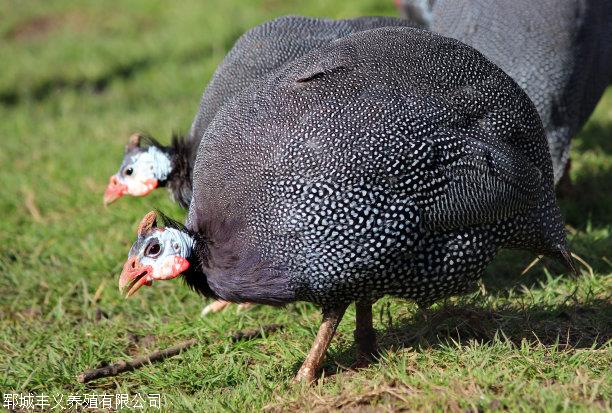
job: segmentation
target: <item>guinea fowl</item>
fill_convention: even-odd
[[[412,17],[418,12],[422,17],[418,20],[430,29],[443,35],[455,38],[477,49],[514,79],[526,92],[535,104],[544,125],[552,158],[555,184],[568,172],[571,139],[582,127],[594,109],[608,84],[612,81],[612,1],[590,0],[549,0],[543,1],[521,0],[488,0],[475,2],[466,0],[397,0],[398,7]]]
[[[355,32],[386,26],[413,26],[412,20],[387,17],[364,17],[341,20],[320,19],[296,16],[286,16],[269,21],[250,30],[241,36],[216,70],[201,99],[197,114],[192,124],[188,137],[173,136],[171,146],[165,146],[150,137],[133,134],[125,150],[123,162],[117,173],[111,177],[104,195],[104,203],[109,204],[126,194],[144,197],[157,187],[168,187],[174,199],[184,208],[188,208],[192,196],[191,171],[199,143],[206,129],[221,107],[233,97],[259,79],[285,64],[331,41]]]
[[[471,288],[500,248],[520,248],[558,258],[571,267],[562,219],[554,197],[553,173],[545,137],[535,106],[513,80],[475,50],[455,40],[412,28],[382,28],[348,35],[311,52],[258,81],[222,108],[205,132],[194,167],[194,193],[185,227],[151,211],[142,221],[119,280],[120,290],[130,297],[143,285],[180,276],[200,294],[234,302],[252,302],[279,305],[301,300],[321,305],[324,318],[312,347],[296,378],[312,381],[346,308],[354,301],[357,309],[355,337],[360,361],[369,359],[376,351],[371,304],[386,293],[424,304]]]

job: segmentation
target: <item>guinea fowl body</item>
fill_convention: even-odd
[[[192,124],[189,134],[186,138],[173,137],[171,146],[165,147],[153,139],[134,135],[126,149],[123,163],[117,174],[113,176],[105,194],[105,204],[112,202],[120,197],[122,193],[132,193],[128,189],[131,178],[125,175],[125,171],[136,163],[136,159],[152,147],[167,156],[172,166],[170,173],[162,178],[146,176],[150,180],[156,178],[155,185],[150,185],[146,192],[142,191],[135,192],[140,195],[149,193],[152,187],[168,187],[173,199],[183,208],[188,208],[192,197],[192,170],[198,147],[206,129],[221,107],[228,102],[241,91],[280,67],[284,64],[302,56],[312,50],[349,34],[377,27],[394,26],[412,26],[411,20],[386,17],[365,17],[341,20],[319,19],[296,16],[286,16],[269,21],[250,30],[240,37],[215,72],[210,82],[205,89],[195,118]],[[218,301],[207,306],[202,310],[202,315],[223,310],[228,303]],[[143,174],[150,174],[147,169]]]
[[[190,129],[189,138],[192,143],[192,147],[197,148],[207,128],[220,109],[240,92],[287,63],[306,54],[310,51],[349,34],[373,28],[389,26],[415,26],[411,19],[403,19],[388,17],[365,17],[335,20],[295,16],[283,16],[259,25],[248,31],[239,38],[216,70],[204,92],[195,118]],[[203,309],[202,314],[219,311],[225,308],[221,302],[216,302]],[[187,159],[187,164],[193,166],[196,150]],[[182,186],[179,180],[178,186]]]
[[[194,195],[186,227],[199,238],[198,258],[202,265],[185,276],[186,281],[200,291],[226,300],[279,304],[302,299],[330,308],[356,301],[372,301],[386,293],[424,303],[460,292],[477,279],[500,248],[520,248],[559,257],[566,257],[563,222],[554,198],[552,169],[544,132],[536,110],[529,98],[508,76],[473,49],[457,41],[416,29],[404,28],[383,28],[353,34],[333,41],[292,62],[252,85],[223,107],[204,133],[194,168]]]
[[[519,0],[489,0],[474,2],[463,0],[426,0],[402,0],[397,4],[411,14],[415,7],[427,16],[426,23],[429,29],[446,36],[455,38],[477,49],[514,79],[534,102],[544,125],[552,158],[555,182],[559,181],[567,167],[571,139],[579,131],[593,111],[608,84],[612,81],[612,2],[596,0],[547,0],[541,1]]]

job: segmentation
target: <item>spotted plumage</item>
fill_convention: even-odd
[[[237,94],[282,66],[329,42],[353,33],[380,27],[397,26],[411,27],[416,25],[409,15],[404,19],[389,17],[379,17],[375,16],[333,20],[300,16],[282,16],[259,25],[249,30],[241,36],[217,68],[202,96],[198,110],[190,131],[191,139],[200,140],[218,111]]]
[[[248,31],[240,37],[216,70],[201,99],[200,104],[189,133],[186,137],[173,137],[171,146],[167,147],[149,137],[138,139],[127,146],[123,163],[118,173],[112,176],[104,197],[106,205],[126,193],[138,196],[146,195],[155,187],[166,187],[180,206],[188,209],[192,194],[192,170],[198,146],[206,129],[221,107],[241,91],[280,67],[312,50],[349,34],[377,27],[394,26],[413,26],[412,20],[387,17],[363,17],[352,19],[331,20],[296,16],[285,16],[264,23]],[[125,175],[125,171],[132,166],[135,170],[140,163],[135,162],[139,157],[143,157],[151,148],[156,149],[172,162],[170,171],[161,178],[148,169],[135,173],[143,177],[143,182]],[[204,315],[211,311],[217,311],[225,307],[217,302],[205,307],[202,313]]]

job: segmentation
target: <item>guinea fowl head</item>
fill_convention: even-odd
[[[193,236],[180,224],[155,211],[150,211],[142,220],[138,229],[138,238],[131,248],[119,280],[119,289],[127,298],[135,293],[138,289],[144,285],[150,286],[155,280],[167,280],[175,278],[187,270],[190,266],[190,259],[194,254],[195,241]]]
[[[169,149],[163,146],[152,138],[143,136],[139,134],[133,134],[130,138],[125,150],[123,162],[118,172],[110,178],[109,183],[104,194],[104,204],[108,205],[126,194],[134,196],[145,196],[166,181],[172,170],[172,162]]]

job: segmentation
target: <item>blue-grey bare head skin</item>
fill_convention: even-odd
[[[118,172],[110,178],[104,197],[105,204],[112,203],[123,195],[144,196],[159,186],[163,186],[172,172],[173,165],[169,149],[162,146],[157,142],[149,138],[144,137],[138,134],[133,134],[126,147],[123,160]]]

